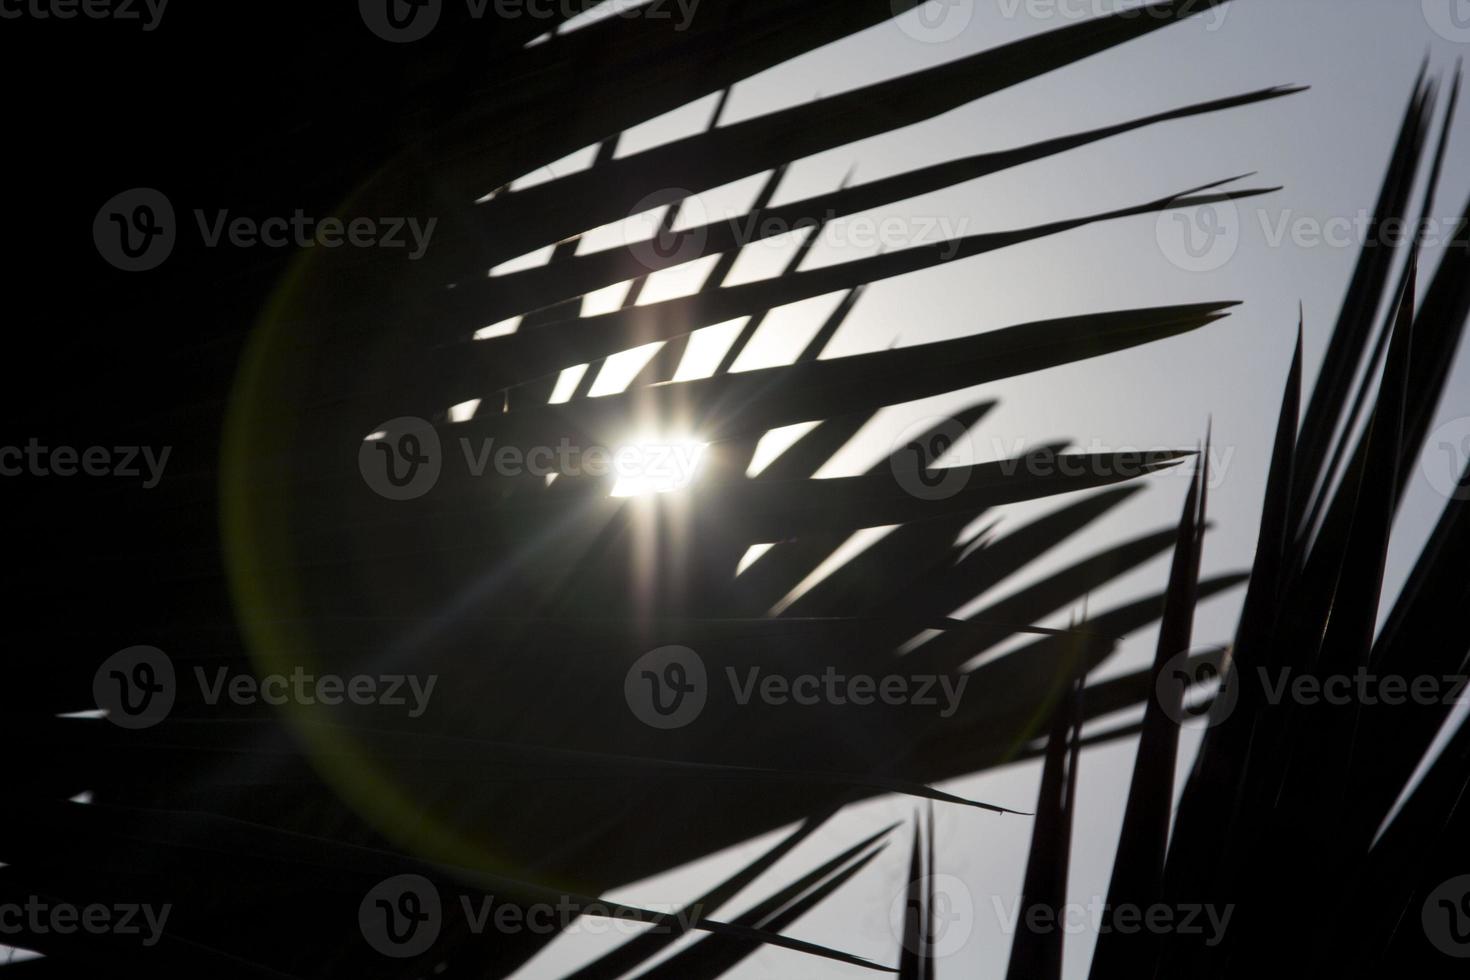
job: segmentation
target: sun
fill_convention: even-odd
[[[685,488],[693,482],[708,444],[691,436],[666,437],[655,435],[647,435],[626,439],[613,448],[612,463],[615,479],[611,497],[629,497],[671,492]]]

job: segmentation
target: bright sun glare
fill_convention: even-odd
[[[628,497],[675,491],[688,486],[693,480],[708,444],[689,437],[668,438],[651,436],[629,439],[614,448],[612,464],[616,479],[611,493],[612,497]]]

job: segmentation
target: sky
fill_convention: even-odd
[[[973,458],[986,461],[1064,437],[1079,451],[1196,446],[1213,425],[1211,519],[1204,560],[1205,575],[1249,568],[1279,402],[1301,308],[1305,316],[1307,383],[1315,374],[1357,254],[1357,241],[1304,238],[1315,224],[1341,229],[1372,204],[1420,63],[1446,78],[1470,45],[1470,8],[1460,0],[1237,0],[1226,7],[913,126],[793,162],[775,204],[968,154],[1003,148],[1277,84],[1310,84],[1311,90],[1286,99],[1165,124],[884,208],[867,218],[898,218],[899,238],[1016,228],[1161,198],[1214,180],[1257,172],[1246,184],[1284,189],[1213,214],[1114,221],[872,285],[823,356],[831,357],[941,340],[1028,321],[1104,310],[1217,300],[1243,301],[1229,319],[1167,341],[885,412],[818,475],[856,474],[882,457],[916,419],[944,416],[982,395],[1001,401],[973,435]],[[951,0],[891,21],[773,68],[734,87],[721,121],[726,124],[921,69],[1116,9],[1113,0]],[[939,872],[957,915],[938,964],[938,977],[1003,976],[1011,942],[1005,924],[1019,893],[1032,820],[943,805],[936,809]],[[788,933],[891,964],[899,949],[889,913],[906,884],[908,824],[879,858]],[[1081,765],[1069,900],[1083,905],[1106,892],[1134,752],[1128,741],[1085,752]],[[1090,552],[1176,522],[1189,477],[1183,468],[1166,474],[1058,553],[984,598],[998,599]],[[885,824],[911,819],[913,800],[888,797],[851,807],[742,894],[730,916]],[[1450,460],[1430,458],[1415,472],[1396,527],[1386,589],[1392,597],[1445,501],[1436,475]],[[663,909],[676,906],[775,842],[777,833],[607,896]],[[735,367],[780,365],[802,346],[839,297],[829,295],[775,311]],[[1040,766],[1027,763],[943,785],[952,793],[1029,811],[1034,803]],[[575,928],[524,966],[520,978],[559,976],[622,941],[604,931]],[[735,977],[848,978],[867,971],[766,947],[745,960]],[[712,96],[640,126],[623,136],[620,157],[702,130],[716,105]],[[1451,138],[1436,217],[1455,217],[1470,192],[1470,119]],[[1435,422],[1457,446],[1470,431],[1470,363],[1459,357]],[[743,213],[767,177],[760,174],[699,196],[685,211],[685,220]],[[1090,596],[1091,609],[1105,609],[1165,586],[1167,554]],[[791,236],[745,250],[727,285],[778,274],[798,242]],[[1197,646],[1230,641],[1241,595],[1238,591],[1203,603],[1194,628]],[[816,245],[803,268],[843,262],[879,251],[855,226]],[[739,322],[702,330],[680,377],[708,371]],[[708,261],[652,276],[642,303],[697,289]],[[1153,657],[1154,630],[1131,635],[1100,678],[1139,669]],[[619,244],[660,216],[656,211],[585,236],[583,252]],[[1085,977],[1094,935],[1085,928],[1067,938],[1065,976]],[[1003,510],[1002,532],[1069,501],[1055,498]],[[590,163],[591,149],[529,176],[520,185],[554,179]],[[651,350],[609,367],[602,390],[617,389]],[[1192,256],[1181,236],[1223,227],[1212,248]],[[584,314],[610,308],[622,300],[618,286],[586,299]],[[1179,771],[1184,772],[1199,734],[1186,731]],[[503,267],[543,263],[545,251]],[[1067,625],[1068,609],[1045,624]]]

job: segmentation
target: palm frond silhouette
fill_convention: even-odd
[[[181,678],[229,671],[434,677],[432,705],[417,716],[358,707],[221,710],[186,682],[162,723],[132,731],[89,716],[93,663],[33,668],[14,724],[43,747],[20,764],[5,825],[34,854],[0,869],[5,892],[172,902],[170,927],[147,949],[95,934],[26,937],[43,958],[5,968],[37,975],[128,961],[156,976],[504,976],[526,963],[556,930],[476,931],[472,918],[444,914],[429,949],[386,958],[363,941],[360,906],[409,937],[427,907],[372,892],[395,876],[422,876],[444,901],[615,913],[654,925],[573,975],[718,977],[765,945],[913,978],[934,976],[935,891],[948,844],[915,818],[904,928],[890,964],[788,937],[787,929],[884,854],[895,827],[851,843],[734,917],[731,901],[848,805],[883,793],[1035,821],[1022,904],[1056,909],[1066,901],[1077,772],[1087,747],[1132,738],[1139,742],[1109,903],[1236,903],[1240,910],[1224,943],[1116,932],[1098,943],[1093,976],[1337,975],[1416,962],[1442,973],[1416,922],[1446,854],[1464,855],[1465,732],[1457,734],[1379,835],[1449,709],[1318,708],[1271,701],[1258,671],[1457,673],[1465,644],[1440,644],[1467,586],[1456,566],[1468,527],[1462,495],[1451,501],[1382,629],[1374,631],[1389,531],[1470,311],[1470,254],[1451,248],[1421,291],[1413,246],[1365,248],[1303,415],[1301,350],[1288,372],[1254,568],[1202,579],[1208,454],[1067,454],[1065,443],[964,466],[935,466],[952,441],[983,426],[989,399],[913,436],[862,476],[813,478],[881,409],[1118,352],[1204,328],[1230,314],[1231,299],[1081,314],[866,355],[821,357],[868,285],[1100,223],[1243,199],[1274,190],[1216,180],[1122,208],[803,268],[822,224],[1191,116],[1253,107],[1299,90],[1273,86],[773,204],[791,161],[912,124],[1126,43],[1223,3],[1162,0],[1142,15],[1106,15],[891,80],[740,122],[711,124],[697,135],[619,157],[619,133],[802,53],[912,10],[912,0],[708,0],[682,35],[616,16],[530,45],[547,24],[521,21],[496,39],[493,86],[446,31],[425,42],[444,73],[390,112],[408,147],[391,160],[343,151],[362,213],[438,216],[433,244],[417,262],[390,253],[313,250],[281,274],[234,377],[217,464],[148,505],[145,519],[223,544],[142,558],[135,569],[169,588],[174,615],[155,635]],[[615,447],[641,432],[703,444],[694,481],[670,492],[621,497],[607,475],[508,473],[490,462],[497,447]],[[951,613],[1060,549],[1136,493],[1148,475],[1179,464],[1198,467],[1180,521],[1067,564],[961,620]],[[947,714],[913,704],[740,701],[729,693],[764,672],[820,676],[834,667],[851,676],[922,675],[965,693]],[[674,913],[606,902],[608,891],[794,824],[771,848]],[[843,299],[790,364],[733,370],[771,310],[831,293]],[[1395,147],[1374,222],[1409,218],[1437,98],[1421,78]],[[1044,762],[1033,818],[1013,801],[962,799],[935,784],[1035,757]],[[1160,590],[1055,630],[1035,625],[1171,550],[1172,571]],[[1190,654],[1195,604],[1249,581],[1238,633],[1228,649]],[[796,227],[810,232],[783,273],[726,285],[741,247]],[[698,193],[762,173],[767,183],[740,221],[680,221]],[[1018,931],[1009,976],[1061,977],[1063,933]],[[1089,490],[1007,535],[960,539],[994,507]],[[746,318],[710,375],[674,380],[696,330]],[[1106,681],[1089,681],[1124,636],[1160,623],[1153,666]],[[579,255],[581,235],[661,205],[669,208],[649,238]],[[648,276],[715,256],[701,288],[686,297],[639,303]],[[1180,719],[1193,710],[1212,721],[1172,822]],[[664,344],[621,392],[592,395],[607,359],[656,341]],[[857,530],[894,530],[806,590],[797,588]],[[763,435],[797,423],[815,423],[767,468],[747,476]],[[597,159],[585,169],[517,190],[515,179],[590,145]],[[582,316],[584,295],[630,282],[619,309]],[[545,264],[491,277],[490,268],[550,246]],[[1143,704],[1142,721],[1082,733],[1089,723]],[[1454,107],[1453,93],[1426,181],[1433,195]],[[98,612],[139,623],[123,599],[98,598]],[[575,108],[561,104],[571,71],[586,73]],[[1194,692],[1205,675],[1222,679],[1203,708]],[[580,380],[557,393],[563,370],[580,366]]]

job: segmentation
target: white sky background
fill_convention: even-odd
[[[1282,100],[1164,124],[886,208],[878,215],[944,221],[959,234],[1008,229],[1130,205],[1238,174],[1259,171],[1246,185],[1285,185],[1283,192],[1241,203],[1238,248],[1218,269],[1192,273],[1171,262],[1181,230],[1147,216],[1111,222],[871,286],[826,353],[835,356],[950,338],[1026,321],[1105,310],[1213,300],[1244,300],[1232,317],[1183,337],[888,412],[825,475],[857,472],[884,454],[905,424],[993,395],[1001,404],[977,430],[977,458],[1010,455],[1017,447],[1070,437],[1078,450],[1195,446],[1213,417],[1216,466],[1205,574],[1249,568],[1279,399],[1294,339],[1299,301],[1306,309],[1307,383],[1315,373],[1357,253],[1356,247],[1270,245],[1262,227],[1290,217],[1350,217],[1372,206],[1416,72],[1426,52],[1441,75],[1469,48],[1430,28],[1455,0],[1391,3],[1380,0],[1237,0],[1226,7],[920,124],[794,163],[776,198],[778,203],[832,190],[851,168],[858,183],[967,154],[1013,146],[1275,84],[1306,83],[1313,90]],[[783,64],[735,87],[723,121],[729,123],[937,64],[1116,8],[1110,0],[999,0],[979,3],[953,41],[925,44],[904,31],[919,23],[914,13]],[[1010,946],[992,895],[1010,912],[1019,892],[1032,820],[943,805],[936,807],[939,871],[963,881],[976,909],[968,941],[938,963],[938,977],[1003,977]],[[892,965],[899,954],[888,911],[907,878],[907,826],[879,859],[788,932]],[[1075,903],[1105,894],[1133,756],[1130,742],[1083,755],[1070,889]],[[1184,469],[1168,474],[988,601],[1116,542],[1175,523],[1188,483]],[[884,824],[911,819],[915,801],[889,797],[850,808],[721,912],[731,917]],[[690,899],[776,841],[777,834],[607,897],[666,908]],[[789,358],[837,301],[833,295],[772,315],[737,368],[763,366]],[[1399,520],[1389,576],[1391,595],[1444,502],[1417,470]],[[953,782],[944,790],[1026,811],[1033,807],[1040,766],[1028,764]],[[767,947],[746,959],[734,976],[854,978],[869,972]],[[624,940],[574,931],[527,964],[520,977],[560,976]],[[621,156],[703,129],[716,100],[712,97],[633,130],[619,147]],[[1457,215],[1470,189],[1470,121],[1464,112],[1450,147],[1436,215]],[[1091,597],[1091,609],[1105,610],[1166,584],[1167,554]],[[1203,604],[1194,633],[1200,646],[1231,639],[1241,592]],[[775,275],[795,245],[750,247],[729,283]],[[700,197],[707,214],[744,213],[765,174]],[[703,278],[704,263],[656,275],[643,302],[692,291]],[[1436,423],[1470,414],[1467,357],[1460,357]],[[1140,668],[1152,657],[1154,631],[1131,636],[1103,676]],[[1080,932],[1067,941],[1066,977],[1085,978],[1094,936]],[[878,249],[822,243],[807,260],[806,269],[872,254]],[[1002,532],[1068,501],[1005,508]],[[584,252],[622,241],[610,228],[584,242]],[[581,154],[551,168],[562,175],[591,159]],[[731,329],[708,332],[714,358]],[[1182,772],[1198,739],[1186,732]],[[963,0],[950,17],[965,19]]]

